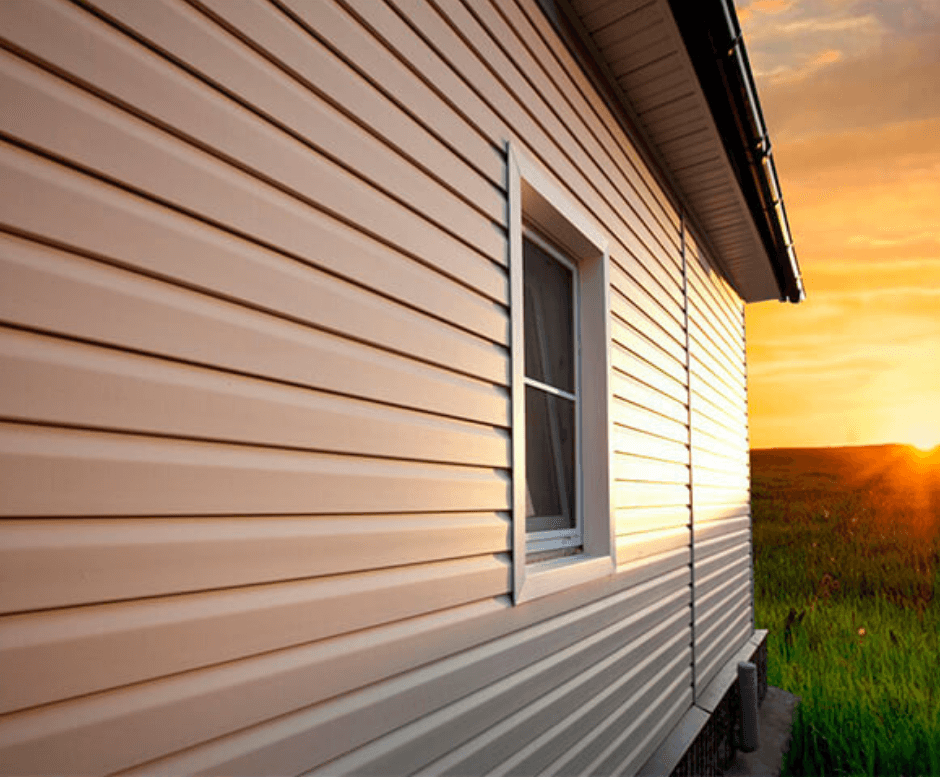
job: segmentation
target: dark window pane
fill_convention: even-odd
[[[572,273],[568,268],[553,259],[533,243],[526,240],[523,245],[524,263],[524,290],[525,374],[529,377],[568,392],[574,393],[575,362],[574,357],[574,319],[572,297]]]
[[[525,391],[527,516],[526,531],[572,528],[576,526],[574,469],[575,455],[575,410],[573,402],[544,392],[528,386]]]

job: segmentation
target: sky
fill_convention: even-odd
[[[798,305],[771,302],[748,305],[746,313],[751,447],[834,446],[897,442],[928,448],[940,443],[940,0],[739,0],[736,5],[767,126],[808,298]]]

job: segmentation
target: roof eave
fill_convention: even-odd
[[[774,161],[770,139],[765,124],[744,41],[733,5],[726,0],[690,3],[685,0],[668,0],[715,122],[720,129],[725,148],[766,250],[783,300],[799,303],[805,295]]]
[[[728,47],[727,63],[716,57],[726,43],[740,38],[734,11],[722,0],[537,0],[618,121],[676,209],[685,215],[696,241],[745,302],[803,299],[803,288],[769,144],[744,47]],[[708,23],[679,24],[676,16],[686,19],[682,11],[696,13],[699,6],[709,6],[701,15]],[[693,150],[673,142],[686,131],[695,138]],[[649,89],[657,81],[671,97],[664,103]],[[707,179],[712,186],[700,186]]]

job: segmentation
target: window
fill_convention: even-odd
[[[561,253],[530,230],[525,230],[523,239],[525,432],[526,460],[526,557],[552,550],[577,548],[581,546],[579,402],[578,394],[580,382],[577,283],[577,267]]]
[[[533,163],[509,145],[511,319],[512,325],[513,556],[514,596],[517,603],[609,574],[614,570],[614,531],[611,514],[609,407],[610,340],[607,242],[585,213]]]

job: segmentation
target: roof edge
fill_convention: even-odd
[[[805,295],[768,134],[742,34],[732,2],[721,0],[690,2],[686,0],[667,0],[715,122],[722,136],[722,141],[741,190],[765,248],[780,292],[780,299],[796,303],[804,299]]]

